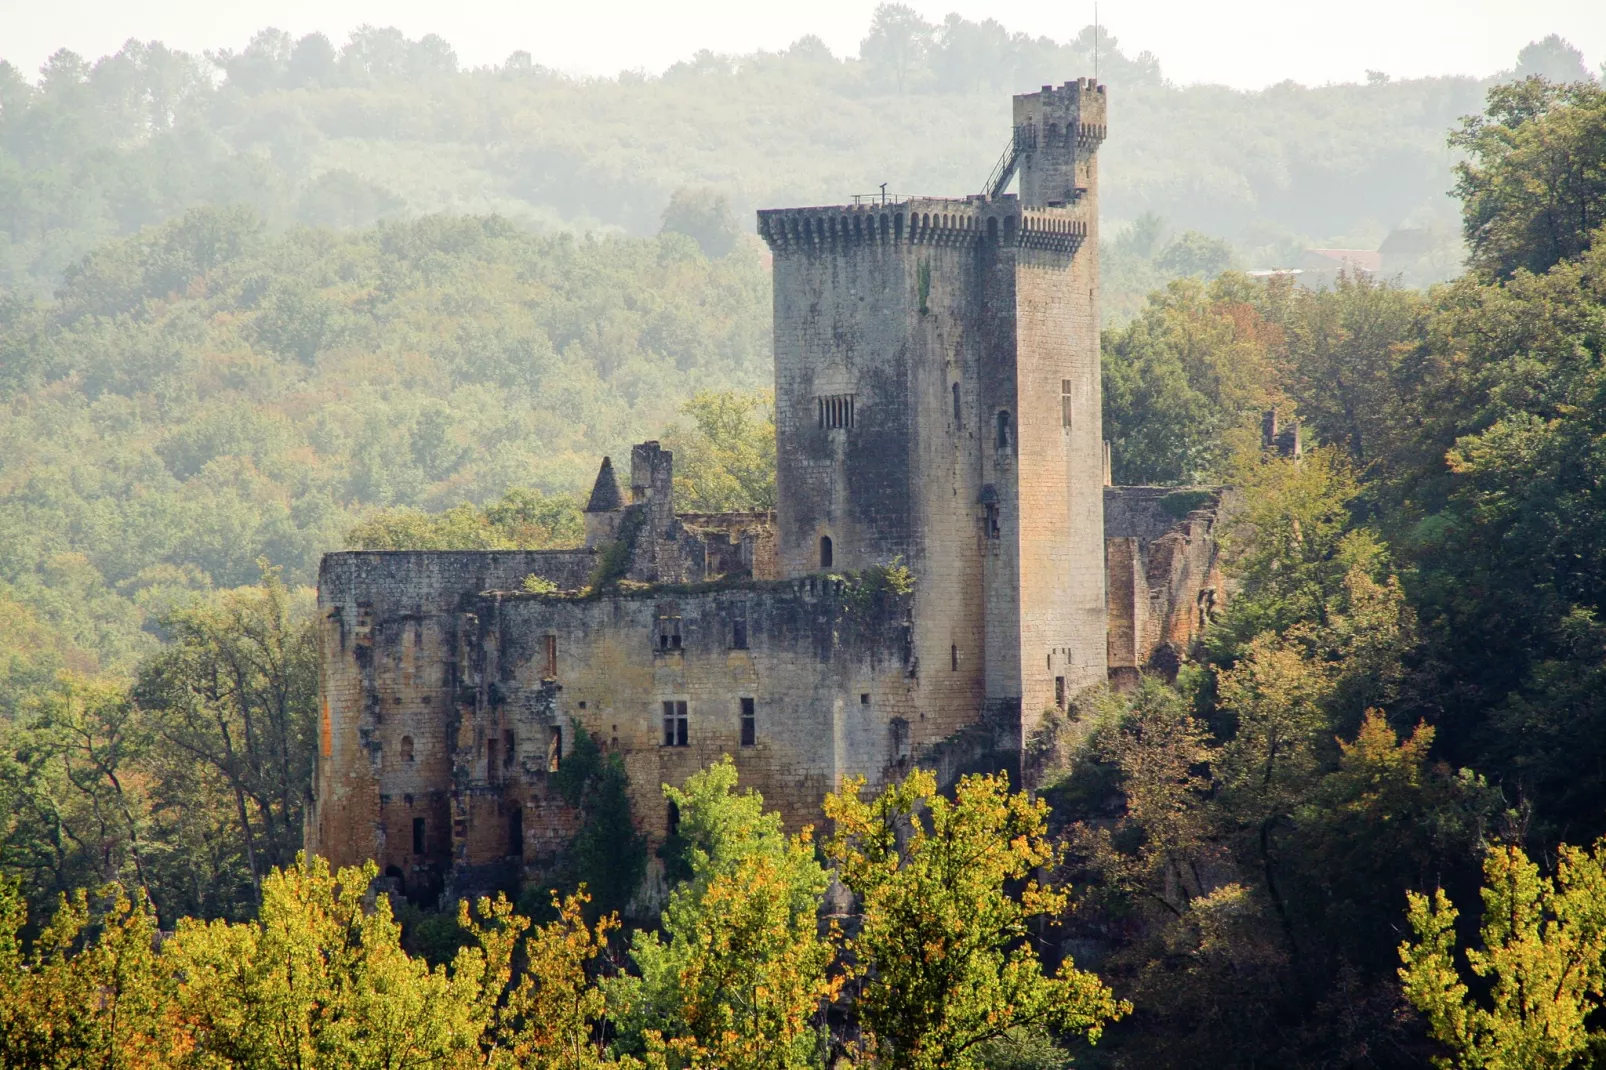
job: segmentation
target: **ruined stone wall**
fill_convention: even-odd
[[[343,865],[374,858],[384,870],[395,869],[411,888],[441,882],[451,862],[451,774],[458,701],[459,634],[483,590],[516,588],[532,573],[565,587],[581,587],[593,568],[595,554],[586,551],[418,552],[340,552],[324,556],[319,575],[320,725],[312,797],[306,812],[306,848]],[[423,852],[413,852],[413,820],[423,820]]]
[[[908,598],[894,595],[856,596],[839,581],[808,577],[776,588],[742,587],[697,592],[641,591],[610,594],[595,600],[570,600],[511,594],[487,598],[473,642],[482,678],[471,743],[465,721],[462,741],[483,759],[485,743],[514,733],[520,770],[545,762],[550,728],[579,722],[607,750],[621,754],[630,777],[633,809],[655,843],[667,832],[668,811],[659,786],[677,784],[726,753],[734,756],[744,785],[758,789],[792,828],[820,823],[820,801],[848,775],[861,774],[878,783],[911,744],[898,720],[919,724],[921,713],[906,625]],[[488,804],[464,831],[469,863],[482,863],[504,843],[500,812]],[[686,703],[687,744],[665,745],[664,702]],[[742,698],[753,699],[754,740],[742,742]],[[542,688],[551,687],[556,699],[548,710],[539,699]],[[467,783],[474,786],[487,776],[476,764]]]
[[[1225,606],[1228,595],[1221,567],[1218,530],[1237,502],[1230,489],[1215,488],[1105,487],[1106,558],[1108,578],[1108,652],[1110,677],[1118,683],[1132,683],[1143,670],[1173,675],[1213,616]]]
[[[877,785],[907,768],[926,724],[909,630],[909,596],[865,591],[839,579],[811,577],[783,584],[624,591],[584,600],[497,590],[550,563],[510,554],[339,554],[326,557],[321,586],[325,716],[306,846],[340,866],[370,858],[417,899],[508,883],[521,870],[548,871],[575,831],[575,818],[547,783],[555,761],[572,748],[575,722],[626,763],[636,818],[655,844],[667,833],[668,810],[659,785],[677,783],[726,753],[735,757],[745,785],[759,789],[792,828],[820,821],[819,804],[847,775],[864,775]],[[686,703],[687,744],[665,745],[664,702]],[[743,741],[743,698],[753,702],[754,736]]]

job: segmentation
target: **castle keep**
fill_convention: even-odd
[[[1105,88],[1080,80],[1015,97],[1012,141],[984,193],[959,199],[879,197],[869,204],[760,211],[757,230],[773,252],[778,508],[774,514],[685,514],[674,511],[671,455],[652,441],[633,448],[625,485],[605,458],[586,510],[586,547],[552,552],[343,552],[325,556],[319,576],[322,720],[306,847],[344,865],[370,858],[411,894],[428,897],[547,868],[573,835],[574,816],[546,785],[581,727],[626,764],[637,822],[659,840],[674,821],[659,791],[725,754],[793,827],[817,820],[821,798],[852,774],[879,784],[920,763],[950,776],[969,766],[1018,767],[1024,746],[1046,710],[1064,709],[1078,691],[1184,653],[1216,597],[1215,496],[1108,486],[1100,413],[1097,149],[1105,134]],[[1020,195],[1002,192],[1018,174]]]

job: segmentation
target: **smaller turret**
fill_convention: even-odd
[[[583,514],[586,536],[586,548],[595,548],[613,541],[617,536],[619,521],[625,504],[610,458],[604,456],[589,500]]]

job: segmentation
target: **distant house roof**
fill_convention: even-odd
[[[604,457],[602,462],[585,512],[592,513],[617,511],[623,507],[623,498],[609,457]]]
[[[1381,255],[1377,250],[1348,249],[1310,249],[1305,252],[1300,266],[1307,271],[1358,270],[1376,274],[1382,270]]]

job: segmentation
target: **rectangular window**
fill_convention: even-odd
[[[1001,534],[1000,521],[1000,510],[998,505],[994,503],[989,503],[984,506],[983,527],[985,536],[989,539],[999,539]]]
[[[557,675],[557,636],[547,634],[544,638],[544,650],[545,660],[544,679],[555,679]]]
[[[661,612],[658,618],[657,648],[660,653],[682,650],[681,621],[680,616],[668,614]]]
[[[747,620],[745,616],[745,609],[737,609],[733,615],[732,624],[732,648],[740,650],[748,649],[748,631]]]
[[[1055,677],[1055,704],[1057,708],[1063,711],[1066,707],[1065,681],[1065,677],[1061,676]]]
[[[498,740],[489,738],[486,742],[486,759],[487,767],[486,776],[487,780],[493,781],[497,779]]]
[[[1062,380],[1062,428],[1072,428],[1072,413],[1073,409],[1072,398],[1071,379]]]
[[[855,395],[850,394],[816,397],[818,426],[823,429],[852,429],[855,425]]]
[[[412,847],[414,855],[421,855],[425,853],[425,818],[417,817],[412,820]]]
[[[750,697],[742,697],[740,701],[740,741],[742,746],[752,746],[756,744],[756,717],[755,700]]]
[[[689,741],[687,703],[682,700],[664,700],[662,704],[663,713],[664,747],[686,747]]]
[[[516,735],[511,729],[503,732],[503,752],[502,763],[504,767],[511,767],[516,761]]]
[[[547,772],[557,772],[560,767],[562,752],[562,727],[554,725],[549,727],[549,740],[547,760]]]

